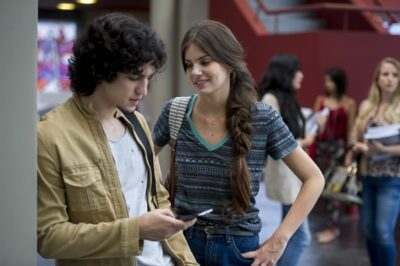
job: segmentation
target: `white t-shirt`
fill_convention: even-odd
[[[115,161],[117,170],[127,206],[129,217],[137,217],[147,212],[147,200],[146,196],[147,182],[147,171],[142,153],[132,134],[127,129],[123,137],[117,140],[108,140]],[[137,265],[142,266],[155,266],[157,265],[170,266],[174,265],[170,256],[164,253],[160,242],[156,241],[144,240],[143,252],[141,256],[136,256]]]

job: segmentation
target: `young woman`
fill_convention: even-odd
[[[181,44],[181,57],[186,76],[196,93],[191,98],[177,138],[176,153],[176,188],[175,207],[178,212],[186,209],[197,210],[213,208],[214,212],[198,218],[196,224],[185,232],[185,236],[199,264],[204,265],[275,265],[282,254],[290,238],[313,207],[323,188],[324,180],[318,168],[297,143],[279,115],[268,105],[257,102],[253,80],[247,68],[242,47],[229,29],[219,22],[205,20],[188,29]],[[298,197],[288,215],[270,238],[259,246],[258,234],[262,226],[257,210],[254,205],[267,155],[271,155],[275,159],[282,158],[291,170],[299,177],[303,184]],[[170,140],[168,123],[171,101],[167,101],[154,128],[153,137],[158,152]]]
[[[302,81],[304,76],[300,69],[300,63],[296,56],[288,54],[281,54],[273,57],[269,64],[258,88],[259,96],[263,102],[270,105],[281,115],[283,120],[297,141],[300,147],[306,149],[314,140],[315,133],[310,134],[305,132],[305,119],[301,111],[300,106],[295,97],[296,91],[300,89]],[[268,197],[282,204],[282,220],[287,215],[301,188],[301,183],[282,160],[274,160],[268,156],[265,172],[265,178]],[[278,265],[287,266],[294,266],[298,264],[300,257],[304,250],[309,245],[311,238],[311,234],[306,217],[304,221],[288,243],[287,248],[278,262]]]
[[[324,79],[325,95],[318,96],[314,105],[314,111],[318,112],[325,109],[327,116],[321,115],[318,116],[319,130],[314,144],[310,146],[310,154],[323,173],[335,162],[343,163],[346,148],[349,142],[350,133],[355,121],[356,109],[355,101],[350,97],[346,95],[347,81],[346,73],[342,68],[334,67],[329,69],[325,72]],[[329,214],[328,227],[316,234],[317,241],[321,243],[326,243],[334,240],[340,234],[339,223],[340,213],[342,205],[339,201],[331,200],[326,201],[326,208]]]
[[[348,141],[353,124],[354,125],[356,113],[356,105],[354,99],[346,95],[347,79],[345,71],[340,68],[335,67],[329,69],[325,72],[324,79],[325,95],[318,96],[314,104],[314,111],[322,111],[325,107],[329,111],[327,116],[319,116],[319,133],[316,140],[315,160],[322,172],[325,172],[333,160],[343,160],[345,149],[349,141]]]
[[[400,124],[400,62],[392,58],[384,58],[378,65],[375,72],[368,98],[361,103],[354,130],[354,140],[348,160],[349,161],[353,155],[361,152],[362,156],[359,167],[363,182],[363,204],[361,210],[361,219],[362,229],[367,241],[368,252],[372,266],[396,266],[396,245],[394,233],[400,206],[400,143],[389,145],[385,145],[377,141],[367,141],[364,136],[368,128],[396,124]],[[377,159],[376,153],[388,155]]]

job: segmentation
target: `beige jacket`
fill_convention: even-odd
[[[38,168],[37,229],[38,251],[44,257],[57,259],[57,265],[94,265],[98,266],[103,265],[117,266],[122,265],[136,265],[135,256],[141,254],[143,246],[143,241],[139,240],[138,218],[128,218],[127,209],[113,157],[104,132],[96,113],[90,105],[83,104],[79,96],[75,95],[67,102],[51,111],[41,119],[37,126],[38,140]],[[181,232],[174,235],[162,243],[164,249],[173,259],[176,265],[198,265],[195,260]],[[154,163],[157,183],[157,197],[160,208],[169,208],[170,204],[167,199],[168,193],[160,183],[160,171],[158,163]],[[148,209],[155,210],[154,197],[151,192],[151,178],[148,183],[147,194]],[[144,147],[133,128],[121,112],[117,111],[115,115],[125,121],[140,146]],[[136,112],[137,115],[152,144],[150,131],[143,116]],[[150,166],[146,156],[144,156],[148,170]]]

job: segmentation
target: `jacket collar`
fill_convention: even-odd
[[[83,113],[87,116],[97,116],[97,112],[95,111],[93,107],[93,103],[89,101],[84,101],[80,95],[76,93],[73,93],[72,98],[73,101],[81,111]],[[114,114],[114,117],[119,119],[120,118],[125,116],[123,114],[118,108]]]

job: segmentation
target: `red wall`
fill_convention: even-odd
[[[298,34],[288,34],[272,35],[256,33],[251,25],[254,15],[248,13],[246,18],[235,3],[246,0],[211,0],[210,5],[210,18],[222,22],[230,27],[244,47],[247,54],[247,60],[249,68],[257,82],[260,80],[266,66],[271,58],[278,53],[292,53],[297,55],[301,62],[303,72],[305,76],[302,88],[298,93],[299,100],[303,106],[311,107],[317,95],[323,93],[322,82],[324,72],[328,67],[339,66],[346,70],[348,77],[348,94],[356,99],[358,103],[367,96],[375,66],[383,57],[390,56],[400,59],[400,36],[387,35],[367,32],[323,31]]]
[[[371,24],[366,17],[367,12],[349,12],[345,13],[340,11],[330,10],[321,11],[315,12],[316,17],[321,20],[325,22],[325,28],[331,30],[342,30],[344,29],[354,31],[374,31],[374,27]],[[328,1],[322,1],[325,2],[343,4],[350,4],[355,1],[351,0],[330,0]],[[310,4],[317,4],[322,2],[319,0],[308,0],[307,2]],[[347,20],[347,26],[346,23],[346,18]]]

